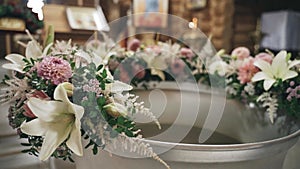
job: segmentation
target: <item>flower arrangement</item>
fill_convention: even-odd
[[[98,55],[86,51],[78,46],[72,45],[71,41],[67,42],[63,41],[59,41],[53,42],[54,35],[51,30],[43,48],[34,38],[26,45],[25,57],[19,54],[9,54],[5,58],[12,63],[3,64],[3,67],[12,71],[12,76],[5,76],[3,83],[7,86],[2,89],[1,102],[12,102],[9,111],[9,122],[11,126],[17,130],[21,138],[27,139],[27,142],[21,144],[27,147],[23,152],[38,156],[42,160],[46,160],[52,157],[73,161],[72,156],[73,153],[79,156],[83,156],[83,150],[82,139],[88,140],[88,143],[85,148],[91,147],[94,154],[97,154],[99,148],[113,149],[116,144],[123,145],[123,149],[127,149],[127,146],[134,146],[132,150],[148,157],[152,157],[162,163],[168,168],[170,167],[164,162],[154,153],[149,145],[143,141],[140,131],[134,121],[134,115],[140,113],[148,117],[159,125],[157,120],[148,109],[144,107],[142,103],[137,102],[137,96],[128,93],[132,88],[131,86],[119,81],[115,80],[108,69],[107,64]]]
[[[123,48],[119,46],[112,46],[107,43],[109,41],[111,42],[107,36],[103,42],[93,40],[88,43],[88,50],[98,53],[105,51],[102,49],[107,48],[111,54],[105,57],[102,53],[103,59],[107,60],[110,71],[113,73],[114,77],[125,83],[130,83],[136,86],[139,85],[144,85],[151,81],[184,81],[190,78],[194,76],[190,73],[190,69],[197,64],[197,56],[191,49],[184,47],[178,43],[164,42],[159,41],[154,45],[145,45],[140,41],[138,39],[134,39],[128,43],[128,48]]]
[[[291,60],[291,54],[283,50],[275,55],[269,51],[258,53],[254,57],[250,55],[249,49],[244,47],[238,47],[233,50],[231,54],[225,54],[223,50],[219,51],[217,55],[221,59],[209,65],[208,70],[208,74],[225,79],[225,83],[224,85],[230,98],[241,100],[250,105],[265,109],[271,122],[274,122],[276,116],[287,115],[295,119],[300,119],[299,107],[300,99],[300,79],[299,75],[300,67],[299,68],[300,60]]]
[[[147,87],[147,83],[153,81],[172,81],[177,80],[188,81],[192,78],[201,85],[212,85],[215,87],[225,88],[229,98],[234,99],[241,100],[247,104],[267,110],[266,111],[272,123],[277,115],[287,114],[296,119],[300,118],[299,106],[300,90],[300,79],[298,75],[300,68],[300,60],[291,60],[291,55],[285,51],[281,51],[276,55],[269,51],[259,53],[252,57],[248,48],[242,47],[235,48],[230,54],[226,54],[224,50],[220,50],[215,56],[209,56],[203,57],[201,53],[195,53],[190,49],[178,43],[164,42],[158,42],[154,45],[148,46],[144,45],[138,39],[134,39],[128,42],[127,48],[116,47],[118,48],[111,47],[111,53],[107,59],[109,69],[113,72],[115,77],[126,83],[131,83],[134,85],[142,85]],[[96,41],[91,41],[90,46],[94,43],[94,48],[88,48],[94,51],[105,48],[102,46],[108,43],[100,43],[99,40],[95,46]],[[109,41],[107,37],[105,42]]]

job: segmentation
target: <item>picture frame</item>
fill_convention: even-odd
[[[133,13],[137,15],[134,15],[134,26],[137,27],[142,27],[146,28],[149,27],[153,28],[158,27],[165,28],[168,24],[168,16],[167,16],[169,8],[169,0],[133,0]],[[167,15],[162,15],[165,14]]]
[[[188,0],[187,4],[187,8],[192,9],[200,9],[205,8],[207,4],[207,0]]]
[[[72,29],[81,30],[105,31],[109,31],[109,29],[108,24],[101,7],[100,6],[96,8],[88,7],[87,7],[68,6],[67,8],[66,6],[66,13],[68,21],[69,24]]]

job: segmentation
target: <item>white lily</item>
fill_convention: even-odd
[[[17,71],[21,73],[24,73],[23,68],[25,67],[25,63],[23,60],[24,58],[28,59],[32,58],[35,59],[40,58],[46,55],[49,49],[52,45],[53,44],[50,44],[45,48],[43,52],[39,44],[35,41],[30,41],[27,45],[25,53],[25,57],[19,54],[10,54],[5,57],[5,59],[13,63],[9,63],[3,64],[3,66],[2,67],[6,69],[13,70]]]
[[[276,81],[276,80],[280,80],[284,81],[295,77],[299,74],[295,71],[290,70],[290,68],[294,67],[295,65],[300,64],[300,60],[296,60],[289,62],[287,60],[287,52],[285,51],[281,51],[276,55],[271,64],[263,60],[258,60],[254,62],[255,66],[261,69],[261,71],[255,74],[252,79],[253,82],[264,80],[264,82],[263,86],[266,91],[268,91]]]
[[[40,160],[47,160],[53,153],[59,145],[66,141],[66,145],[77,155],[82,156],[83,153],[81,139],[81,124],[80,120],[84,113],[84,107],[71,103],[67,96],[67,92],[63,86],[64,83],[57,86],[54,92],[54,97],[55,101],[49,101],[43,100],[36,98],[30,98],[27,104],[31,110],[37,118],[33,120],[28,122],[24,122],[21,126],[21,131],[26,134],[36,136],[44,136],[44,141],[40,153]]]

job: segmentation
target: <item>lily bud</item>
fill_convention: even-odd
[[[121,104],[117,103],[112,103],[108,104],[103,107],[107,112],[109,114],[114,117],[125,116],[127,115],[127,110],[125,106]]]

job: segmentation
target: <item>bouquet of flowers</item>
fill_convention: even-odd
[[[27,143],[21,144],[28,147],[24,152],[34,155],[39,155],[40,160],[46,160],[51,157],[73,160],[71,156],[74,153],[79,156],[83,155],[82,139],[89,140],[85,148],[92,147],[93,154],[97,153],[99,148],[114,148],[115,144],[122,145],[125,150],[128,144],[135,147],[133,151],[153,158],[161,162],[167,167],[169,166],[164,162],[153,152],[151,147],[143,141],[138,128],[133,120],[135,114],[140,113],[148,117],[159,125],[157,120],[148,109],[144,107],[142,103],[137,102],[137,96],[128,93],[132,88],[131,86],[119,81],[115,80],[108,69],[107,62],[95,53],[91,53],[78,46],[72,45],[71,42],[59,41],[53,42],[54,34],[52,30],[45,42],[44,48],[29,34],[32,40],[26,46],[25,56],[18,54],[9,54],[5,58],[12,63],[3,64],[3,67],[13,71],[11,76],[5,76],[3,83],[7,85],[2,89],[1,102],[12,102],[9,112],[9,122],[12,127],[16,129],[21,138],[27,139]]]
[[[224,50],[220,50],[216,54],[212,51],[207,54],[203,54],[202,51],[195,52],[179,43],[163,42],[158,41],[155,45],[147,46],[137,39],[129,41],[127,48],[115,47],[111,47],[112,42],[107,36],[104,44],[97,41],[91,41],[89,45],[91,51],[98,53],[105,48],[110,49],[111,53],[107,59],[109,69],[113,73],[115,77],[124,82],[147,87],[148,82],[155,81],[189,81],[189,79],[193,79],[201,85],[212,85],[210,86],[225,88],[229,98],[240,100],[249,105],[264,109],[272,123],[276,116],[286,114],[295,119],[300,119],[300,114],[299,110],[300,106],[300,79],[298,75],[300,68],[300,60],[291,60],[292,55],[285,51],[281,51],[276,55],[269,51],[259,53],[252,57],[248,48],[242,47],[235,48],[230,54],[226,54]],[[204,45],[211,45],[209,41]],[[207,46],[202,47],[208,49]]]
[[[190,72],[191,67],[197,64],[197,56],[191,49],[184,47],[178,43],[164,42],[158,41],[155,45],[151,45],[145,46],[139,39],[134,39],[128,42],[128,48],[116,47],[111,47],[110,50],[111,55],[107,58],[109,69],[114,75],[114,77],[125,83],[130,83],[136,86],[139,85],[146,85],[147,82],[154,81],[174,81],[175,79],[179,81],[185,81],[194,76]],[[104,43],[96,40],[93,40],[88,43],[88,49],[99,54],[105,47],[103,46],[109,47],[112,41],[105,37]]]
[[[300,114],[299,110],[300,106],[300,78],[298,74],[300,70],[300,60],[292,60],[291,55],[284,50],[275,55],[269,51],[259,53],[253,57],[250,53],[249,49],[244,47],[238,47],[233,50],[231,54],[225,54],[224,50],[219,51],[217,55],[221,59],[211,63],[207,69],[207,73],[213,76],[225,79],[224,85],[230,98],[241,100],[250,105],[265,109],[272,123],[273,123],[276,116],[287,114],[296,119],[300,119]]]

